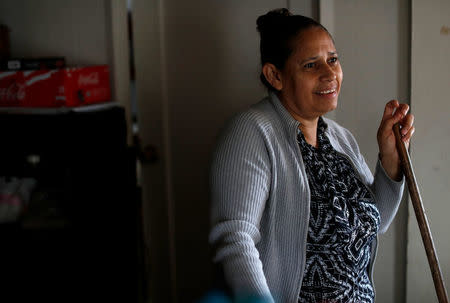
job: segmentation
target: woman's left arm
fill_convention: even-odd
[[[391,100],[386,104],[383,116],[378,130],[377,137],[379,148],[379,155],[381,163],[386,173],[392,180],[399,181],[402,179],[402,173],[400,165],[400,160],[396,145],[395,134],[394,136],[393,125],[400,122],[402,139],[406,143],[407,149],[409,146],[409,141],[415,130],[413,125],[414,117],[412,114],[408,114],[409,108],[408,104],[401,104],[396,100]]]

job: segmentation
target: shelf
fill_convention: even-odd
[[[69,107],[47,108],[41,108],[19,107],[0,107],[0,114],[28,114],[37,115],[41,114],[45,115],[60,114],[72,112],[92,112],[99,111],[119,106],[119,102],[113,101],[115,102],[108,102],[88,105],[84,106],[76,107]]]

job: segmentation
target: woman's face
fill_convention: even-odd
[[[293,52],[286,62],[285,66],[280,73],[281,82],[282,86],[279,93],[280,99],[290,113],[295,118],[300,121],[314,119],[336,108],[339,93],[343,75],[334,44],[328,33],[322,29],[315,27],[300,32],[294,43],[294,48]]]

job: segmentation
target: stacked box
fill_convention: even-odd
[[[73,107],[110,101],[111,96],[109,78],[109,68],[105,65],[95,66],[57,69],[49,70],[17,71],[0,71],[0,106],[5,107]]]

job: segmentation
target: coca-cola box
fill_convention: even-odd
[[[21,71],[0,71],[0,106],[7,107],[72,107],[110,101],[111,95],[110,90],[109,73],[109,69],[107,65],[80,67],[47,70]]]

